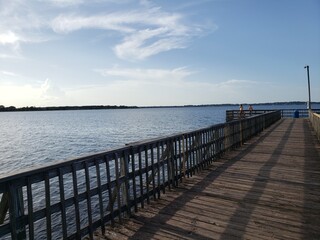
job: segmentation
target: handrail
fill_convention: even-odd
[[[240,113],[240,110],[227,110],[226,113],[226,122],[227,122],[240,119],[241,118],[246,118],[251,117],[255,115],[261,114],[273,111],[274,110],[242,110]]]
[[[316,113],[312,110],[310,110],[309,114],[309,118],[314,130],[315,130],[318,140],[320,141],[320,114]]]
[[[6,206],[2,212],[4,220],[0,225],[0,238],[23,239],[80,239],[88,234],[92,240],[94,231],[99,227],[104,234],[106,222],[113,224],[117,220],[122,221],[123,214],[130,215],[132,210],[137,211],[138,205],[142,207],[152,199],[156,199],[169,188],[176,187],[186,177],[191,177],[227,151],[239,146],[245,141],[263,130],[281,118],[280,110],[267,113],[236,121],[215,125],[195,131],[186,132],[166,137],[134,143],[113,150],[62,162],[14,174],[10,174],[0,179],[0,194],[4,203],[0,205]]]
[[[241,115],[240,113],[240,110],[227,110],[226,113],[226,119],[227,123],[229,121],[240,119],[241,117],[244,118],[250,117],[254,115],[261,114],[272,111],[276,111],[274,110],[251,110],[253,111],[247,110],[243,110]],[[309,116],[309,110],[307,109],[281,109],[281,118],[308,118]],[[313,109],[313,112],[320,113],[320,109]]]

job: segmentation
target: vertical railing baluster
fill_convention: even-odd
[[[178,145],[179,161],[179,170],[180,182],[182,182],[184,177],[184,172],[183,163],[184,151],[182,149],[181,142],[183,138],[184,137],[179,136],[178,139]]]
[[[130,152],[132,157],[131,158],[131,164],[132,172],[133,180],[132,178],[133,187],[133,191],[134,205],[134,209],[136,213],[138,210],[137,201],[137,197],[136,182],[136,178],[135,161],[135,155],[133,151],[133,149],[132,147]]]
[[[110,211],[111,224],[113,227],[115,223],[114,216],[114,204],[112,196],[111,178],[110,169],[109,158],[106,156],[104,156],[104,160],[106,165],[106,169],[108,192],[108,196],[109,200],[108,209],[106,209]]]
[[[205,159],[206,161],[205,156],[205,131],[202,131],[200,132],[201,136],[201,146],[200,150],[201,148],[200,154],[201,152],[200,156],[201,154],[201,169],[202,171],[205,167]]]
[[[62,227],[63,239],[66,239],[67,237],[67,227],[66,214],[65,197],[64,188],[63,173],[61,168],[58,169],[59,179],[59,191],[60,195],[61,211]]]
[[[164,144],[165,143],[161,142],[161,155],[162,163],[161,161],[162,169],[162,190],[164,195],[165,193],[166,182],[165,171],[165,161],[166,157],[168,160],[168,156],[164,156]]]
[[[206,154],[206,167],[208,167],[211,163],[211,129],[208,129],[206,132],[206,146],[205,150]]]
[[[88,220],[89,224],[88,229],[89,227],[89,233],[90,239],[93,239],[93,234],[92,217],[92,208],[91,204],[90,181],[89,170],[88,166],[88,162],[86,160],[84,163],[85,169],[85,173],[86,189],[86,193],[87,207],[88,213],[87,211],[88,216]]]
[[[173,184],[172,174],[173,170],[173,163],[172,165],[173,159],[173,152],[172,141],[171,139],[167,141],[167,148],[169,148],[168,153],[167,163],[168,179],[168,183],[169,189],[170,191]]]
[[[192,132],[190,135],[190,140],[189,138],[190,144],[189,143],[190,147],[190,150],[189,148],[190,154],[190,164],[191,176],[193,176],[195,172],[193,171],[195,171],[194,158],[194,140]]]
[[[12,240],[25,239],[26,239],[26,232],[25,227],[21,220],[21,218],[24,214],[23,198],[22,191],[21,187],[17,186],[13,182],[9,182],[9,212],[10,223],[11,233]]]
[[[124,196],[124,200],[127,207],[127,216],[128,218],[131,214],[131,210],[130,195],[129,176],[129,151],[125,151],[123,152],[124,156],[120,159],[122,160],[122,165],[121,169],[122,173],[121,175],[125,177],[125,181],[123,190],[122,195]]]
[[[34,239],[34,223],[33,208],[33,204],[32,187],[32,183],[30,177],[28,177],[27,180],[27,196],[28,212],[28,216],[29,234],[29,239]]]
[[[212,128],[208,129],[207,134],[207,156],[208,160],[207,165],[208,166],[210,165],[212,161],[211,148],[212,144],[211,146],[211,139],[212,141],[211,134],[211,129]]]
[[[173,173],[174,185],[176,188],[178,185],[178,160],[177,145],[177,141],[175,137],[172,141],[173,141],[172,145],[174,150],[173,155],[173,164],[172,164],[174,169]]]
[[[160,197],[160,144],[158,141],[156,147],[157,145],[157,188],[158,200]]]
[[[188,168],[188,147],[187,142],[188,136],[187,134],[183,134],[182,137],[182,159],[183,157],[182,165],[182,169],[184,178],[185,178],[189,177]]]
[[[102,195],[101,182],[101,178],[99,162],[96,158],[95,160],[96,173],[97,179],[97,183],[98,193],[99,203],[100,221],[101,230],[103,235],[105,234],[105,223],[104,218],[103,201]]]
[[[154,161],[154,148],[153,144],[149,146],[151,146],[151,165],[152,169],[151,167],[152,181],[152,188],[153,198],[155,201],[156,197],[155,184],[155,173],[154,164],[155,166]]]
[[[187,176],[189,179],[191,171],[189,170],[191,170],[190,167],[189,158],[190,160],[189,146],[188,141],[189,143],[189,136],[187,133],[185,136],[185,148],[184,152],[185,150],[186,162],[186,166]]]
[[[73,184],[74,200],[75,212],[76,230],[77,230],[76,235],[77,239],[79,239],[81,238],[80,223],[80,212],[79,207],[78,190],[77,178],[76,169],[76,165],[74,162],[72,165],[72,172]]]
[[[211,157],[213,163],[215,157],[214,154],[214,128],[211,128]]]
[[[204,146],[203,143],[204,135],[203,131],[201,131],[199,132],[200,138],[200,149],[199,153],[200,165],[200,171],[204,169],[204,155],[203,151],[204,153],[203,149],[204,151],[203,146]]]
[[[147,199],[147,204],[150,204],[149,191],[149,172],[148,157],[148,146],[146,145],[144,146],[145,150],[145,169],[146,169],[145,173],[146,179],[145,177],[146,181],[146,185]]]
[[[196,166],[195,164],[196,170],[196,172],[199,173],[200,165],[199,167],[200,160],[200,156],[199,151],[200,145],[199,134],[198,131],[195,135],[195,158]]]
[[[46,219],[47,235],[47,239],[52,239],[52,229],[51,215],[51,211],[50,194],[50,185],[49,172],[46,172],[45,175],[45,193],[46,211]]]
[[[115,164],[116,184],[117,198],[118,210],[118,214],[119,222],[122,223],[122,213],[121,209],[122,207],[121,202],[120,187],[119,166],[119,162],[118,154],[116,153],[114,154]]]
[[[138,149],[138,155],[139,167],[139,171],[140,187],[141,203],[141,208],[144,208],[144,197],[143,180],[143,174],[142,157],[141,152],[142,150],[140,145]]]

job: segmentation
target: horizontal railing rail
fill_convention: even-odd
[[[236,110],[227,110],[226,113],[226,122],[227,122],[240,119],[251,117],[256,115],[265,113],[273,111],[274,110],[242,110],[244,111]]]
[[[282,118],[308,118],[309,116],[309,110],[307,109],[282,109],[281,112]],[[320,109],[315,109],[316,112],[319,112],[320,110]]]
[[[318,140],[320,141],[320,113],[317,113],[312,110],[310,110],[309,115],[310,121],[312,125],[314,130],[315,130]]]
[[[261,114],[272,111],[276,111],[274,110],[252,110],[254,111],[247,110],[243,110],[241,113],[240,110],[227,110],[226,113],[226,119],[227,123],[229,121],[236,120],[242,118],[246,118],[250,117],[254,115]],[[284,118],[308,118],[309,116],[309,110],[307,109],[281,109],[281,117]],[[320,109],[313,109],[313,112],[318,113],[320,113]]]
[[[131,144],[124,147],[96,154],[62,162],[43,167],[5,176],[0,179],[0,239],[80,239],[88,234],[92,240],[94,231],[99,228],[104,233],[106,224],[122,221],[124,215],[130,215],[132,211],[138,211],[138,206],[142,207],[152,199],[156,199],[169,188],[176,187],[186,177],[191,177],[226,151],[239,146],[245,141],[263,130],[281,118],[281,111],[273,111],[241,120],[215,125],[198,130]]]

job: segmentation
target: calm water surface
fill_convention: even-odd
[[[29,112],[6,112],[0,113],[0,164],[1,162],[0,174],[16,171],[28,167],[37,166],[59,160],[68,159],[86,154],[109,150],[109,149],[122,146],[126,143],[167,135],[177,132],[195,129],[225,121],[225,108],[200,107],[198,108],[156,108],[140,109],[96,110]]]
[[[120,147],[127,143],[155,137],[168,135],[179,132],[193,130],[204,127],[223,122],[225,121],[225,111],[228,109],[239,109],[235,106],[233,107],[196,107],[174,108],[148,108],[138,109],[104,110],[56,111],[40,112],[0,112],[0,176],[5,173],[9,173],[31,167],[51,163],[55,161],[67,159],[98,152],[110,150],[111,148]],[[263,109],[306,108],[305,105],[295,106],[266,105],[254,107],[256,109]]]

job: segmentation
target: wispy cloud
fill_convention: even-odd
[[[59,7],[67,7],[79,5],[98,3],[100,2],[120,4],[121,3],[131,1],[129,0],[89,0],[91,1],[83,0],[37,0],[40,2],[50,2],[50,3]]]
[[[185,48],[187,45],[187,41],[196,36],[202,34],[202,27],[196,26],[188,25],[183,22],[184,18],[180,13],[169,13],[164,11],[160,8],[155,7],[147,8],[137,10],[117,12],[108,14],[90,16],[74,15],[60,15],[53,20],[51,25],[53,30],[58,33],[67,34],[80,29],[100,29],[116,31],[120,33],[124,36],[121,42],[114,47],[114,51],[118,58],[133,60],[137,59],[141,60],[160,53],[174,49]]]
[[[125,38],[123,42],[114,47],[115,52],[118,57],[124,59],[136,59],[141,60],[165,51],[168,51],[174,49],[180,49],[186,47],[186,39],[181,37],[183,35],[170,36],[172,30],[165,28],[158,28],[152,30],[148,29],[142,30],[134,33]]]
[[[15,77],[19,76],[19,75],[13,72],[2,70],[0,70],[0,74],[6,76]]]
[[[67,34],[71,34],[76,31],[95,29],[116,32],[119,37],[112,47],[115,55],[119,58],[129,60],[142,60],[160,53],[176,49],[186,48],[190,42],[194,37],[201,36],[205,31],[206,26],[202,26],[194,22],[191,24],[189,19],[182,13],[176,11],[170,12],[158,7],[153,2],[144,0],[133,0],[135,1],[123,0],[119,1],[113,0],[93,0],[94,3],[103,6],[103,9],[109,9],[105,6],[113,6],[122,3],[124,7],[115,11],[111,12],[101,11],[87,11],[88,2],[83,0],[35,0],[30,3],[20,0],[13,0],[11,1],[0,1],[0,45],[10,48],[13,52],[17,52],[23,43],[33,43],[46,41],[50,39],[54,39],[52,34],[58,35]],[[130,1],[130,7],[136,1],[135,9],[127,9],[123,3]],[[0,49],[0,56],[8,55]]]
[[[20,50],[23,43],[28,43],[39,42],[43,41],[45,37],[41,33],[39,30],[46,26],[47,26],[46,16],[42,16],[33,6],[33,3],[29,4],[29,2],[18,0],[14,0],[10,1],[0,1],[0,58],[21,58]]]
[[[248,80],[230,79],[232,80],[229,80],[216,84],[217,87],[234,87],[232,88],[241,86],[245,87],[248,86],[248,87],[254,84],[261,84],[261,81],[260,83],[256,81]]]
[[[63,7],[70,6],[78,5],[84,3],[84,0],[52,0],[48,1],[55,5]],[[44,0],[38,0],[41,1],[46,1]]]
[[[177,80],[181,80],[190,75],[194,73],[193,72],[188,70],[186,67],[177,68],[169,70],[167,69],[154,69],[126,68],[112,67],[114,68],[104,69],[96,69],[95,71],[101,74],[102,76],[107,77],[116,77],[121,79],[122,80],[130,80],[147,81],[152,82],[161,80],[161,82],[164,82]]]
[[[133,20],[138,16],[135,14],[131,14],[131,16],[127,16],[126,14],[118,13],[114,13],[112,14],[104,15],[88,16],[90,17],[84,16],[78,16],[74,14],[68,15],[61,15],[55,18],[52,22],[52,28],[55,32],[60,33],[66,34],[77,30],[84,29],[88,29],[93,28],[98,29],[113,30],[123,32],[131,32],[135,29],[124,25],[135,21]]]

